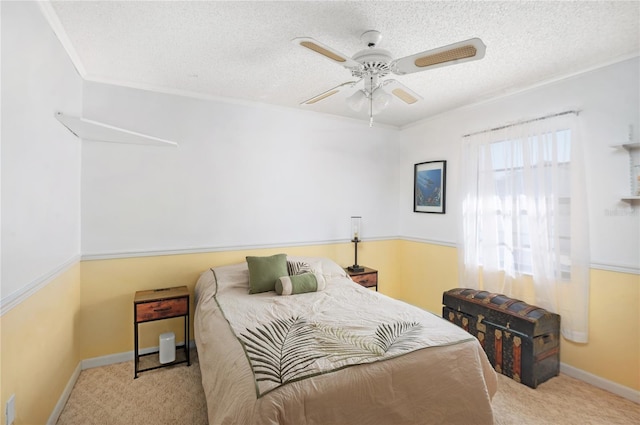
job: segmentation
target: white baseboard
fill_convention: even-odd
[[[134,351],[128,351],[109,355],[86,359],[81,361],[82,366],[82,370],[114,364],[134,360]],[[141,355],[142,355],[158,351],[160,347],[156,346],[142,349],[139,350]],[[194,340],[191,340],[189,344],[190,349],[194,349],[196,346]],[[179,345],[183,343],[179,341],[175,343]]]
[[[80,361],[71,376],[63,392],[60,397],[47,421],[46,425],[55,425],[57,422],[70,396],[74,386],[81,372],[81,363]]]
[[[563,363],[560,363],[560,372],[594,386],[610,392],[625,398],[636,403],[640,404],[640,391],[621,385],[585,371]]]

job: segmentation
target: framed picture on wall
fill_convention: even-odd
[[[445,214],[446,182],[446,161],[442,160],[440,161],[433,161],[418,163],[414,165],[414,203],[413,212],[436,213]]]

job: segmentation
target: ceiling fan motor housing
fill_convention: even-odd
[[[370,48],[356,53],[353,57],[354,60],[362,64],[362,69],[352,70],[352,76],[361,77],[371,74],[376,74],[380,77],[387,75],[390,71],[390,64],[392,60],[392,56],[387,50],[375,48]]]

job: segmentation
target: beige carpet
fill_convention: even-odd
[[[162,425],[208,425],[206,402],[202,385],[199,365],[196,352],[192,349],[192,364],[188,367],[184,364],[140,373],[138,379],[133,379],[133,361],[85,370],[81,372],[57,424],[96,425],[141,425],[145,424]]]
[[[138,379],[133,380],[133,363],[128,362],[82,371],[67,404],[59,418],[58,425],[114,425],[118,424],[137,425],[151,424],[192,425],[207,424],[206,404],[200,379],[200,371],[195,352],[192,365],[188,367],[184,365],[142,373]],[[640,424],[640,405],[564,375],[552,379],[533,390],[499,374],[499,390],[493,401],[496,425],[573,425],[589,425]]]

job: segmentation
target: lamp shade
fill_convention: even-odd
[[[351,234],[352,240],[359,240],[361,236],[361,217],[359,216],[352,216],[351,219]]]
[[[352,109],[355,111],[360,111],[362,108],[366,99],[366,97],[365,93],[361,90],[357,90],[357,91],[346,99],[347,105]]]
[[[361,216],[351,216],[351,232],[352,242],[354,242],[355,250],[355,258],[354,265],[348,267],[348,270],[352,272],[364,272],[364,267],[358,265],[358,243],[361,242],[360,238],[362,229],[361,228]]]
[[[374,115],[377,114],[387,107],[391,99],[391,95],[386,92],[380,88],[378,88],[373,92],[372,97],[372,112]]]

